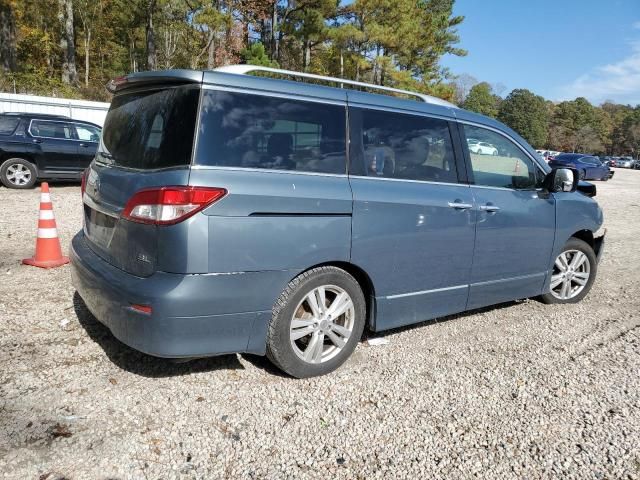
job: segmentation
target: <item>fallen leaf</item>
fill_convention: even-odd
[[[48,429],[48,432],[55,438],[62,437],[67,438],[72,436],[72,432],[69,430],[68,426],[58,423],[56,423],[56,424]]]
[[[117,383],[116,379],[112,378],[109,378],[109,382],[113,385],[116,385]]]

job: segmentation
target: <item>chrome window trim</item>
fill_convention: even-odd
[[[250,167],[224,166],[193,165],[192,165],[190,168],[194,170],[211,170],[234,171],[247,171],[261,173],[269,172],[270,173],[304,175],[333,177],[347,177],[349,176],[345,173],[338,174],[317,172],[278,169],[260,168]]]
[[[484,185],[470,184],[470,186],[474,188],[485,189],[493,190],[512,191],[537,191],[537,189],[519,189],[521,190],[504,187],[488,186]]]
[[[373,176],[359,175],[350,175],[350,178],[357,178],[371,180],[378,180],[396,182],[406,182],[424,184],[442,185],[449,186],[459,186],[466,187],[475,186],[469,184],[460,182],[456,183],[446,182],[442,182],[426,180],[418,180],[408,179],[394,178]]]
[[[29,122],[29,127],[26,132],[34,138],[49,138],[52,140],[74,140],[72,141],[77,142],[100,143],[98,142],[93,142],[90,140],[81,140],[78,138],[67,138],[49,137],[42,135],[34,135],[31,131],[31,125],[35,122],[65,123],[73,126],[77,125],[98,128],[102,134],[102,130],[100,127],[96,127],[92,125],[87,125],[83,123],[66,120],[52,120],[36,118],[32,118]],[[78,133],[76,131],[76,136]]]

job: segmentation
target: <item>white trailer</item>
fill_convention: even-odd
[[[73,119],[88,121],[102,126],[109,107],[109,103],[51,97],[5,93],[0,93],[0,113],[11,112],[22,112],[66,115]]]

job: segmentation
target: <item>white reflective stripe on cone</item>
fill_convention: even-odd
[[[54,218],[54,214],[52,210],[40,210],[39,219],[44,220],[53,220]]]
[[[52,202],[51,201],[50,193],[41,193],[41,202],[46,203]]]
[[[38,238],[55,238],[58,236],[57,233],[57,229],[55,228],[38,228],[38,230],[37,234]]]

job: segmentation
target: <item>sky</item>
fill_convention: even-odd
[[[595,105],[607,100],[633,105],[640,104],[640,0],[456,0],[453,14],[465,16],[465,21],[457,28],[461,40],[458,46],[469,51],[466,57],[445,56],[440,63],[456,75],[465,73],[492,84],[501,83],[506,87],[503,96],[515,88],[526,88],[547,99],[557,101],[585,97]]]

